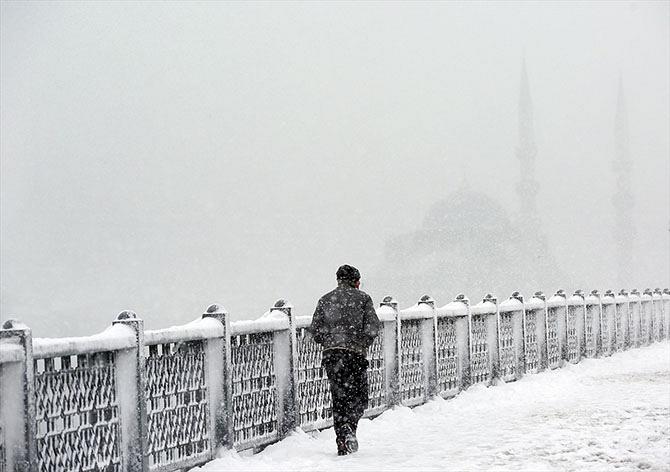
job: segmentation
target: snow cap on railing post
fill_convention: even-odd
[[[469,306],[470,302],[466,295],[465,295],[461,293],[456,296],[454,300],[455,302],[459,302],[464,304],[467,306]]]
[[[435,301],[431,296],[427,295],[423,295],[420,299],[418,303],[419,304],[424,304],[428,305],[433,308],[435,307]]]
[[[380,303],[380,306],[388,306],[395,310],[397,310],[398,306],[398,302],[391,296],[385,296]]]
[[[234,439],[232,397],[232,374],[230,320],[227,310],[223,305],[215,303],[209,306],[201,318],[212,318],[218,320],[223,327],[223,336],[219,338],[211,338],[206,341],[207,371],[207,383],[209,387],[210,428],[212,432],[212,451],[214,458],[219,447],[233,448]]]
[[[510,295],[510,299],[514,299],[517,300],[522,303],[524,302],[524,298],[523,295],[521,295],[519,291],[515,291]]]
[[[120,423],[119,430],[121,441],[120,445],[122,461],[122,470],[130,472],[144,472],[148,470],[147,454],[148,450],[147,441],[148,436],[147,415],[145,396],[146,388],[146,376],[144,346],[144,330],[143,321],[133,311],[125,310],[118,314],[112,325],[122,324],[130,327],[135,333],[135,348],[116,352],[115,367],[116,395],[118,402]]]
[[[35,438],[36,424],[34,379],[34,365],[32,347],[32,333],[30,328],[16,319],[9,319],[4,322],[0,331],[0,341],[5,340],[20,347],[23,355],[21,362],[12,362],[4,365],[3,370],[4,381],[0,383],[0,423],[3,427],[2,438],[5,457],[0,457],[2,470],[29,471],[37,467],[37,451]]]
[[[275,352],[275,370],[277,374],[277,386],[280,397],[281,407],[278,412],[279,432],[281,437],[285,437],[296,427],[300,425],[300,418],[298,392],[298,361],[297,342],[295,322],[292,310],[293,306],[286,299],[278,299],[270,309],[270,313],[275,312],[281,312],[287,316],[289,324],[288,337],[280,331],[275,332],[273,341]]]

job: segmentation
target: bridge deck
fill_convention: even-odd
[[[574,470],[587,471],[618,470],[668,470],[670,466],[670,343],[666,341],[651,346],[619,353],[605,359],[589,359],[562,369],[526,376],[519,382],[488,388],[481,386],[472,388],[451,400],[435,400],[413,409],[401,407],[385,413],[373,421],[363,420],[359,427],[361,450],[356,455],[337,457],[334,453],[334,436],[332,428],[315,434],[296,434],[256,455],[242,456],[225,450],[221,458],[202,467],[206,471],[255,470],[355,471],[364,470],[515,470]]]

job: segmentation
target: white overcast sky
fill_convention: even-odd
[[[525,53],[533,101],[538,152],[535,177],[541,185],[538,200],[545,232],[563,270],[593,281],[591,288],[614,288],[613,197],[614,118],[619,77],[623,79],[629,117],[636,227],[634,281],[638,288],[670,284],[670,182],[669,2],[592,2],[388,3],[2,2],[0,8],[1,314],[25,320],[38,335],[89,334],[106,326],[122,308],[135,309],[151,328],[190,321],[214,301],[225,304],[235,318],[255,318],[281,296],[293,301],[299,314],[310,314],[318,297],[334,286],[334,272],[341,263],[357,265],[365,276],[378,268],[388,237],[413,230],[433,202],[446,197],[463,181],[501,202],[513,216],[520,206],[514,189],[521,169],[515,155],[520,66]],[[466,288],[454,287],[435,295],[440,304]],[[366,287],[374,293],[393,293],[393,287]]]

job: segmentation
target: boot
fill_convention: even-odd
[[[339,437],[337,438],[336,439],[337,450],[338,456],[348,455],[348,451],[346,446],[344,437]]]
[[[357,452],[358,448],[358,442],[356,436],[352,427],[348,424],[346,424],[343,429],[344,438],[344,444],[348,453],[352,453]]]

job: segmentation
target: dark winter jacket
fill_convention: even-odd
[[[380,330],[381,324],[376,314],[371,297],[364,292],[345,283],[340,283],[337,288],[320,298],[314,313],[310,330],[315,341],[322,345],[324,349],[340,348],[350,350],[363,355],[367,355],[367,349],[372,343]]]

